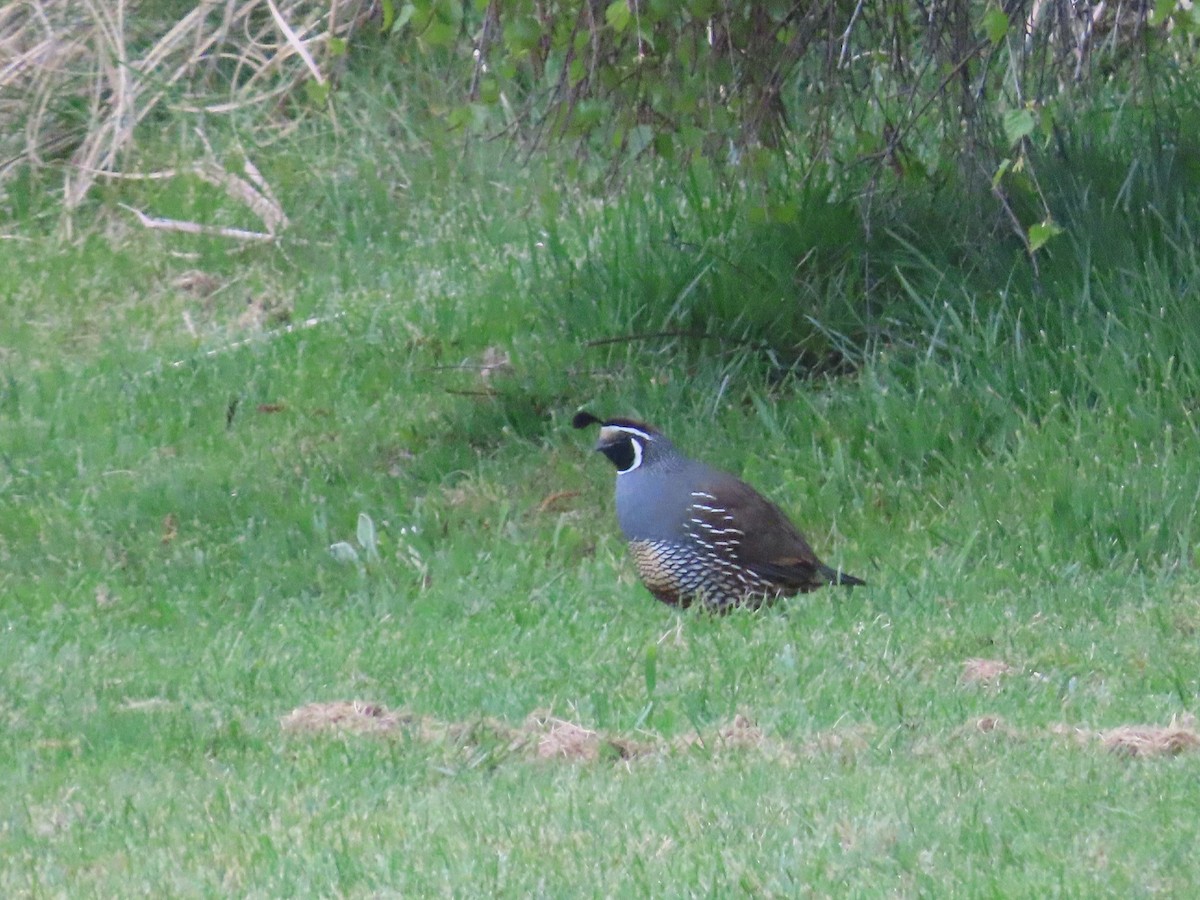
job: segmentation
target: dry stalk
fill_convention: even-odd
[[[144,21],[134,14],[127,0],[23,0],[0,4],[0,181],[23,166],[43,166],[51,156],[70,155],[64,170],[64,205],[69,214],[83,202],[98,179],[121,177],[121,163],[135,151],[140,125],[165,102],[181,113],[223,114],[280,101],[310,79],[324,86],[328,81],[329,40],[349,38],[371,11],[374,0],[201,0],[159,36],[146,34]],[[188,172],[220,187],[263,221],[268,238],[287,226],[287,217],[257,168],[247,160],[239,177],[208,161]],[[185,229],[258,240],[261,234],[179,222]],[[76,122],[71,111],[81,102],[88,113],[85,123]],[[164,220],[137,212],[152,227],[167,227]],[[213,91],[216,76],[223,77],[221,90]],[[267,127],[286,127],[286,122],[270,121]]]

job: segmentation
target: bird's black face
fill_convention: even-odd
[[[604,422],[585,412],[579,412],[572,421],[575,428],[583,428],[593,424],[601,424],[601,429],[595,450],[604,454],[616,467],[618,474],[630,473],[640,467],[651,444],[657,439],[661,439],[661,434],[648,425],[628,419],[613,419]]]
[[[605,426],[602,430],[595,449],[607,456],[615,466],[619,474],[633,471],[641,465],[644,455],[644,441],[649,440],[644,434],[612,426]]]

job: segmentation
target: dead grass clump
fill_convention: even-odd
[[[1179,719],[1173,719],[1168,726],[1126,725],[1103,732],[1098,736],[1104,747],[1112,752],[1133,757],[1174,756],[1200,747],[1200,738],[1195,729],[1195,718],[1189,715]]]
[[[481,749],[490,758],[516,753],[530,758],[590,761],[606,758],[626,759],[653,753],[657,747],[599,733],[542,711],[533,712],[520,727],[514,727],[490,718],[467,722],[452,722],[390,710],[382,705],[357,700],[305,704],[280,719],[284,731],[312,734],[405,735],[423,743],[448,745],[470,751],[470,757]]]
[[[544,710],[534,711],[517,727],[489,717],[467,722],[450,722],[388,709],[383,705],[359,701],[336,701],[302,705],[280,719],[283,730],[293,733],[404,736],[425,744],[445,746],[471,766],[494,763],[513,756],[526,759],[591,763],[601,761],[631,760],[698,751],[712,756],[723,752],[754,753],[782,762],[804,757],[852,755],[868,748],[874,731],[869,725],[831,729],[799,745],[767,736],[751,717],[739,712],[733,720],[705,734],[694,730],[671,740],[658,739],[634,740],[588,728]],[[1107,750],[1131,757],[1173,756],[1200,748],[1195,718],[1189,715],[1173,720],[1168,726],[1124,726],[1100,732],[1063,724],[1052,725],[1046,730],[1020,731],[998,716],[985,716],[970,720],[965,728],[971,733],[994,734],[1027,741],[1046,734],[1067,738],[1077,747],[1092,746],[1098,739]]]
[[[538,759],[557,759],[577,761],[594,761],[602,758],[619,759],[629,759],[648,755],[659,749],[654,745],[606,735],[541,711],[535,711],[525,721],[523,728],[531,754]]]
[[[178,291],[195,299],[204,300],[210,297],[223,287],[223,281],[212,274],[196,269],[185,271],[171,280],[171,287]]]
[[[683,734],[672,742],[673,749],[684,750],[695,748],[704,748],[711,752],[724,749],[743,750],[760,750],[764,748],[765,739],[761,730],[751,718],[739,711],[728,724],[717,727],[715,733],[705,735],[698,731],[693,731]]]
[[[1010,731],[1006,723],[1001,717],[992,715],[986,715],[974,719],[972,722],[973,730],[983,734],[998,733],[1009,733]]]
[[[710,730],[691,731],[672,739],[651,736],[635,739],[589,728],[545,710],[535,710],[517,727],[490,717],[456,723],[390,710],[383,705],[358,701],[338,701],[301,706],[279,720],[284,730],[293,733],[402,737],[439,748],[453,760],[452,765],[491,766],[510,759],[583,763],[619,762],[693,754],[714,758],[726,754],[753,754],[786,765],[799,759],[824,757],[847,758],[868,748],[874,730],[869,725],[830,729],[800,744],[768,736],[750,716],[739,712],[733,719]]]
[[[1013,673],[1014,669],[1006,663],[1000,660],[981,658],[971,658],[963,661],[960,683],[964,685],[977,684],[987,686],[993,686],[997,684],[1002,676]]]
[[[712,752],[719,750],[766,753],[774,758],[791,752],[786,744],[767,738],[750,717],[741,714],[706,736],[695,731],[674,740],[636,740],[591,729],[543,710],[534,711],[517,727],[489,718],[468,722],[449,722],[392,710],[380,704],[357,701],[336,701],[302,705],[280,719],[283,730],[293,733],[404,736],[427,744],[448,746],[464,753],[472,765],[516,755],[526,759],[583,762],[630,760],[702,747]],[[829,744],[821,738],[823,753],[844,749],[843,740]]]
[[[390,733],[411,725],[416,721],[414,716],[392,711],[381,705],[357,701],[337,701],[325,703],[311,703],[295,709],[280,720],[284,731],[307,733],[332,732],[336,733],[373,734]]]
[[[1049,726],[1048,732],[1054,736],[1067,738],[1077,747],[1093,746],[1097,740],[1106,749],[1114,753],[1130,757],[1145,758],[1176,755],[1200,748],[1200,733],[1196,733],[1196,718],[1190,714],[1175,718],[1166,726],[1144,725],[1125,725],[1099,732],[1085,728],[1061,723]]]
[[[741,713],[737,713],[731,723],[718,729],[718,738],[724,746],[736,749],[758,749],[762,747],[765,739],[762,731],[753,720]]]

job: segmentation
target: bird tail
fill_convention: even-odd
[[[825,565],[820,566],[820,573],[823,578],[827,579],[829,584],[833,585],[852,586],[865,586],[866,582],[839,569],[835,569]]]

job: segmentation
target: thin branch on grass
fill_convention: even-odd
[[[249,159],[245,157],[242,168],[249,180],[242,179],[226,170],[210,159],[185,170],[171,170],[143,175],[124,173],[117,175],[111,172],[111,177],[153,180],[185,174],[190,174],[224,191],[226,195],[248,207],[264,224],[265,232],[260,232],[150,216],[125,204],[119,204],[136,215],[143,226],[150,228],[196,234],[204,234],[253,241],[273,240],[289,223],[289,219],[264,177]],[[97,173],[109,178],[110,173]]]
[[[173,231],[183,233],[224,237],[245,241],[271,241],[276,239],[276,234],[259,232],[222,226],[206,225],[194,222],[149,216],[139,210],[121,202],[119,206],[133,214],[144,227],[156,230]]]

